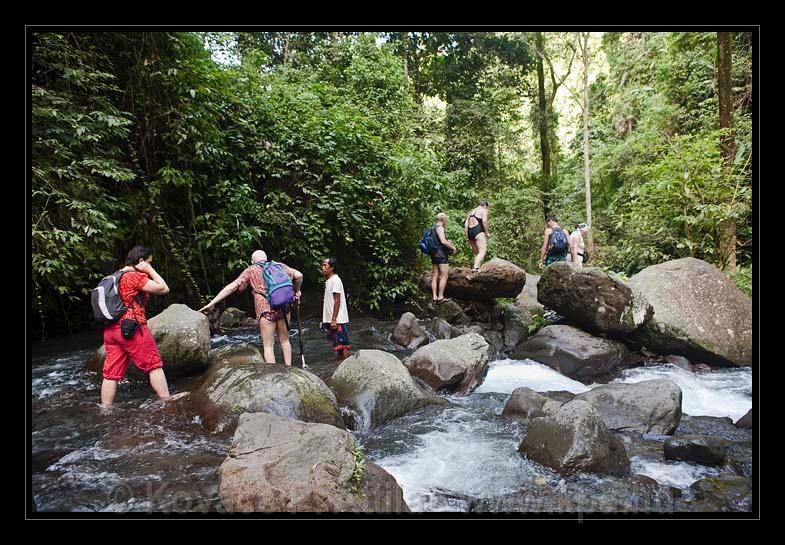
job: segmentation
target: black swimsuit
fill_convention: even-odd
[[[474,217],[478,221],[477,225],[468,229],[468,240],[474,240],[479,233],[484,232],[484,228],[481,219],[477,217],[473,212],[469,217]]]

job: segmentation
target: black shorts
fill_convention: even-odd
[[[468,229],[467,235],[469,240],[475,240],[477,235],[485,231],[482,224],[481,223],[477,225]]]
[[[441,254],[437,254],[433,256],[431,256],[431,261],[433,265],[448,264],[448,256]]]

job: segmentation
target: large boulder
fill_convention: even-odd
[[[392,340],[398,344],[409,349],[416,349],[423,345],[428,343],[428,338],[425,331],[423,330],[414,314],[410,312],[406,312],[401,317],[392,334]]]
[[[210,331],[209,320],[204,314],[197,312],[182,304],[173,304],[147,322],[147,326],[153,334],[164,365],[167,378],[173,378],[202,370],[207,367],[210,349]],[[86,369],[101,373],[105,357],[105,350],[103,345],[86,361]],[[146,380],[146,376],[132,364],[128,368],[128,378],[135,380]]]
[[[409,512],[400,487],[392,476],[377,465],[365,460],[354,439],[346,431],[324,424],[308,423],[263,413],[241,415],[228,456],[219,469],[219,495],[224,508],[229,512]]]
[[[632,277],[628,283],[631,289],[641,292],[654,308],[654,317],[634,333],[635,340],[654,352],[681,355],[693,360],[721,366],[750,366],[752,362],[752,299],[739,291],[730,279],[713,265],[694,258],[684,258],[649,267]]]
[[[718,438],[702,435],[683,435],[669,438],[664,443],[663,450],[665,459],[698,463],[704,465],[717,466],[725,463],[727,443]]]
[[[545,364],[567,376],[585,383],[590,383],[599,379],[613,376],[624,362],[630,351],[621,343],[597,337],[571,326],[561,325],[551,325],[543,328],[512,351],[512,357],[521,359],[528,358]]]
[[[451,325],[444,319],[440,317],[436,317],[431,322],[428,329],[435,339],[449,339],[462,335],[461,331],[456,327]]]
[[[514,390],[504,407],[502,412],[502,416],[518,420],[526,420],[539,417],[552,416],[557,412],[562,405],[559,401],[553,400],[526,387],[519,387]]]
[[[451,268],[449,274],[444,296],[467,300],[490,300],[501,297],[515,298],[520,294],[526,282],[526,275],[525,271],[513,263],[499,258],[494,258],[482,265],[477,273],[472,273],[470,268]],[[426,291],[431,292],[431,272],[426,272],[420,279],[420,287]]]
[[[241,326],[243,321],[247,316],[246,312],[234,307],[230,307],[223,311],[217,321],[216,326],[220,329],[226,329],[235,328]]]
[[[344,427],[335,396],[321,379],[307,371],[294,367],[277,364],[259,364],[258,354],[249,353],[245,355],[238,349],[213,363],[206,374],[201,387],[191,395],[191,401],[201,415],[205,428],[212,431],[222,431],[235,425],[240,414],[262,412],[305,421],[329,424],[340,428]]]
[[[682,413],[682,391],[678,385],[668,379],[656,379],[629,384],[617,383],[600,386],[575,396],[574,400],[583,400],[594,406],[599,412],[608,428],[615,431],[632,432],[647,434],[672,435],[679,425]]]
[[[329,382],[330,387],[335,393],[347,426],[356,431],[366,432],[400,416],[431,404],[444,404],[448,402],[416,382],[401,361],[395,355],[379,350],[359,350],[340,364],[333,374]]]
[[[460,324],[465,325],[472,322],[466,313],[468,306],[465,308],[456,301],[452,300],[439,303],[429,303],[426,308],[427,313],[434,318],[440,318],[451,324]]]
[[[253,364],[262,365],[265,363],[261,351],[255,346],[248,343],[240,343],[236,344],[229,344],[210,350],[208,360],[208,369],[217,364],[225,362],[241,364]]]
[[[613,277],[597,267],[576,268],[566,262],[557,262],[546,268],[537,286],[539,301],[549,308],[588,331],[597,334],[622,334],[632,332],[651,318],[653,314],[652,307],[640,293],[635,293],[619,279]]]
[[[531,459],[567,475],[579,472],[589,472],[625,476],[630,474],[630,465],[622,441],[607,429],[597,410],[587,402],[574,400],[562,406],[553,416],[532,419],[529,423],[527,434],[518,449]]]
[[[690,487],[694,494],[696,500],[695,511],[706,512],[725,512],[732,511],[743,512],[752,510],[752,482],[750,478],[732,475],[721,475],[714,477],[708,477],[695,482]]]
[[[508,352],[513,350],[517,347],[529,337],[529,327],[532,323],[533,319],[529,310],[515,305],[504,305],[503,322],[503,329],[504,351]]]
[[[461,395],[468,394],[482,382],[491,354],[491,347],[483,337],[476,333],[470,333],[448,340],[439,340],[415,351],[404,363],[411,375],[419,378],[435,390],[446,390]]]
[[[541,313],[544,307],[538,300],[538,283],[541,277],[541,276],[526,273],[526,281],[523,289],[517,297],[516,300],[516,306],[524,308],[533,314]]]

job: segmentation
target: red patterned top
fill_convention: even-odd
[[[244,291],[250,283],[253,291],[256,315],[257,320],[265,312],[272,311],[266,296],[266,288],[263,276],[263,270],[261,266],[254,264],[245,269],[234,282],[237,286],[238,293]],[[296,271],[284,264],[285,272],[293,279]]]
[[[134,319],[138,321],[140,326],[146,325],[145,307],[149,299],[149,293],[141,291],[149,278],[148,274],[134,271],[125,273],[121,278],[119,286],[120,297],[123,303],[128,309],[118,323],[123,319]],[[143,293],[142,303],[140,304],[136,297],[139,292]]]

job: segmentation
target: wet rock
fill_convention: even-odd
[[[462,333],[458,328],[451,325],[445,320],[439,317],[437,317],[432,320],[428,330],[433,334],[436,339],[450,339],[461,335]]]
[[[210,431],[223,431],[234,427],[240,414],[262,412],[305,421],[329,424],[340,428],[344,427],[335,396],[321,379],[307,371],[279,364],[259,364],[258,353],[236,351],[227,353],[227,357],[216,361],[209,369],[200,388],[191,395],[191,402],[202,417],[204,427]]]
[[[596,267],[575,268],[568,262],[557,262],[546,268],[538,284],[538,301],[593,334],[622,334],[632,332],[652,317],[653,311],[651,306],[643,295],[633,292],[625,283]]]
[[[364,470],[359,471],[355,456],[359,448],[348,432],[324,424],[307,423],[262,413],[241,415],[228,457],[219,468],[219,492],[221,501],[227,512],[409,512],[400,487],[392,476],[371,461],[365,461]]]
[[[596,409],[584,401],[574,400],[562,406],[552,417],[535,418],[530,421],[527,434],[518,449],[526,456],[563,474],[582,472],[604,473],[619,476],[628,475],[630,470],[629,462],[622,441],[608,430]]]
[[[646,434],[652,433],[671,436],[677,428],[681,419],[682,391],[678,385],[668,379],[656,379],[630,384],[617,383],[600,386],[575,396],[574,400],[584,400],[596,407],[609,429]]]
[[[419,349],[410,357],[405,360],[404,364],[411,374],[421,379],[436,391],[445,390],[461,395],[468,394],[482,382],[491,353],[491,348],[484,338],[474,332],[449,340],[440,340]]]
[[[483,264],[477,273],[472,273],[470,268],[452,267],[450,269],[445,292],[445,297],[455,297],[465,300],[491,300],[504,297],[511,298],[517,297],[523,289],[526,281],[526,275],[525,271],[513,263],[499,258],[494,258]],[[420,288],[431,293],[431,278],[432,274],[429,270],[420,279]]]
[[[359,350],[341,363],[330,379],[329,386],[335,393],[346,424],[353,430],[366,432],[398,417],[431,404],[447,404],[446,400],[423,388],[415,382],[404,364],[395,355],[379,350]]]
[[[675,434],[680,435],[688,435],[695,434],[706,435],[719,438],[728,441],[739,442],[751,441],[752,437],[752,430],[742,429],[735,427],[732,420],[728,417],[694,416],[683,415]]]
[[[665,362],[680,368],[686,371],[692,371],[692,367],[689,360],[681,356],[673,355],[669,355],[664,358]]]
[[[435,318],[441,318],[451,324],[460,324],[465,325],[470,323],[471,321],[465,312],[468,307],[465,308],[455,300],[451,300],[438,303],[429,303],[426,308],[429,315]]]
[[[234,307],[230,307],[223,311],[218,319],[216,324],[219,329],[229,329],[239,327],[247,316],[247,313]]]
[[[750,479],[739,476],[721,475],[721,476],[705,478],[694,483],[690,487],[696,498],[695,510],[703,512],[732,511],[738,512],[751,511],[752,507],[752,484]]]
[[[726,461],[725,470],[744,477],[752,478],[753,470],[753,447],[752,442],[733,442],[729,443],[726,452]]]
[[[739,291],[730,279],[713,265],[694,258],[684,258],[649,267],[632,277],[628,283],[632,290],[642,293],[654,308],[654,317],[635,332],[634,338],[649,349],[659,353],[678,354],[694,360],[722,366],[750,366],[752,362],[752,305],[751,298]]]
[[[502,412],[502,416],[515,419],[524,420],[537,417],[552,416],[558,411],[562,404],[560,402],[552,400],[526,387],[519,387],[514,390],[504,407]]]
[[[164,363],[164,370],[168,379],[174,378],[203,370],[207,367],[210,348],[210,333],[209,320],[204,314],[197,312],[182,304],[173,304],[157,315],[149,319],[147,323],[149,330],[154,336],[159,352]],[[87,360],[85,368],[90,371],[101,373],[105,357],[105,350],[103,345]],[[147,376],[137,369],[135,365],[129,364],[127,377],[132,380],[147,380]]]
[[[752,429],[753,425],[752,418],[752,408],[747,413],[738,420],[735,424],[736,428],[741,428]]]
[[[641,474],[635,474],[629,479],[632,481],[643,484],[654,485],[658,485],[656,480],[648,476]]]
[[[529,337],[529,327],[532,323],[532,315],[527,309],[512,305],[504,305],[503,324],[504,344],[503,348],[505,352],[509,352],[515,349]]]
[[[523,289],[516,299],[516,306],[527,310],[532,314],[541,313],[544,307],[538,300],[537,286],[541,276],[526,273],[526,281]]]
[[[613,376],[624,362],[628,352],[627,348],[619,342],[595,337],[574,327],[563,325],[551,325],[543,328],[512,351],[512,358],[528,358],[546,364],[564,375],[587,384],[594,382],[603,377]]]
[[[262,355],[258,348],[248,343],[238,343],[225,345],[215,349],[210,350],[208,360],[208,369],[215,365],[223,362],[231,364],[235,363],[243,365],[252,364],[261,365],[265,363]]]
[[[416,349],[423,345],[428,343],[428,339],[425,332],[412,312],[408,312],[402,315],[392,334],[392,340],[398,344],[409,349]]]
[[[698,373],[704,373],[711,372],[712,369],[709,365],[701,363],[697,363],[699,364],[693,364],[691,368],[693,372]]]
[[[711,466],[722,465],[725,460],[726,443],[719,439],[702,435],[684,435],[682,436],[675,436],[666,440],[664,444],[664,455],[666,459],[679,461],[694,462],[699,464]]]

